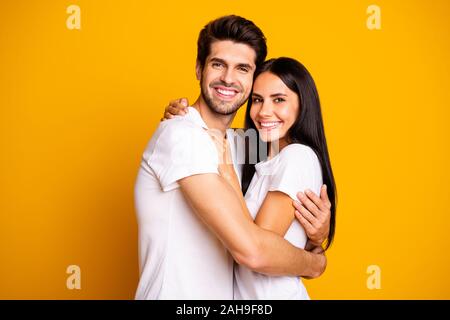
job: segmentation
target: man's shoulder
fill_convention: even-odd
[[[166,140],[171,143],[180,143],[190,138],[197,137],[195,138],[207,136],[207,132],[198,124],[183,116],[177,116],[172,119],[166,120],[160,123],[153,136],[154,139],[159,140]]]
[[[175,153],[186,155],[193,153],[199,154],[212,153],[215,151],[213,143],[206,130],[199,124],[189,119],[182,116],[177,116],[172,119],[161,122],[149,142],[144,153],[144,158],[150,159],[150,156],[155,154],[155,152],[160,155],[167,155]]]
[[[201,125],[193,121],[188,117],[184,115],[182,116],[175,116],[174,118],[167,120],[161,122],[158,128],[158,130],[167,131],[198,131],[202,129],[203,129]]]
[[[177,117],[169,120],[163,121],[157,129],[144,152],[143,159],[156,174],[164,191],[170,190],[177,185],[173,184],[180,179],[191,175],[203,173],[217,173],[218,159],[214,143],[205,129],[201,125],[181,117]]]

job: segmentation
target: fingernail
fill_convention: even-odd
[[[310,194],[312,191],[310,189],[306,189],[305,192],[306,194]]]
[[[187,107],[187,103],[186,99],[182,99],[181,102],[182,105],[186,107]]]
[[[324,183],[324,188],[327,189],[327,185],[325,184]]]
[[[300,201],[295,200],[294,203],[299,206],[302,204],[299,202]]]
[[[303,192],[299,192],[298,194],[299,194],[301,198],[304,198],[305,196]]]

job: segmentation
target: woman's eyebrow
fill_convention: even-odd
[[[283,93],[274,93],[276,94],[271,94],[270,97],[284,96],[287,97],[287,95]],[[256,93],[252,93],[252,97],[253,96],[257,97],[262,98],[262,95]]]
[[[283,96],[287,97],[287,95],[282,93],[276,93],[271,95],[270,96],[270,97]]]

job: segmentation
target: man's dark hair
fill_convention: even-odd
[[[233,15],[228,15],[209,22],[200,32],[197,44],[197,60],[199,63],[201,68],[203,69],[207,56],[210,54],[211,44],[216,41],[230,40],[234,42],[248,45],[256,52],[256,59],[255,63],[257,68],[261,66],[265,59],[267,54],[266,38],[261,30],[251,21],[239,16]]]

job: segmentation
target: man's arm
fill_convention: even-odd
[[[297,196],[299,201],[293,201],[294,206],[296,209],[295,216],[304,228],[308,238],[308,243],[307,247],[312,247],[321,246],[328,236],[330,228],[331,208],[331,203],[329,200],[325,185],[323,185],[320,192],[320,197],[314,194],[315,193],[307,189],[304,194],[299,192]],[[183,115],[187,113],[189,103],[187,98],[179,98],[171,101],[164,111],[164,116],[161,121],[172,118],[176,115]]]
[[[179,184],[186,199],[196,213],[211,230],[222,242],[237,262],[255,271],[271,275],[291,275],[296,276],[317,277],[322,274],[326,266],[326,259],[324,255],[312,253],[295,247],[275,233],[261,228],[252,222],[244,213],[238,198],[231,186],[220,176],[216,174],[199,174],[180,179]]]
[[[330,230],[331,207],[331,203],[329,200],[327,192],[326,185],[322,185],[320,192],[320,197],[310,190],[309,189],[305,190],[305,193],[299,192],[297,195],[299,201],[294,201],[293,204],[296,209],[295,214],[296,217],[302,225],[305,230],[308,237],[308,243],[314,246],[321,246],[327,238]]]
[[[330,209],[331,205],[320,209],[315,204],[321,205],[322,200],[310,190],[306,188],[305,193],[309,195],[314,202],[310,200],[302,192],[298,192],[297,196],[315,215],[311,214],[299,201],[292,201],[291,197],[285,193],[277,191],[269,191],[260,208],[254,221],[259,226],[264,229],[275,232],[283,238],[291,225],[295,217],[300,221],[304,228],[308,238],[305,248],[308,251],[321,252],[322,244],[328,236],[330,213],[326,214],[325,210]],[[223,154],[219,166],[219,173],[232,187],[236,193],[240,201],[241,206],[245,214],[253,221],[253,219],[248,209],[232,162],[230,146],[225,140],[212,134],[210,134],[214,141],[219,154]],[[321,192],[321,197],[327,198],[326,189],[322,185]],[[304,214],[308,219],[303,216]]]

